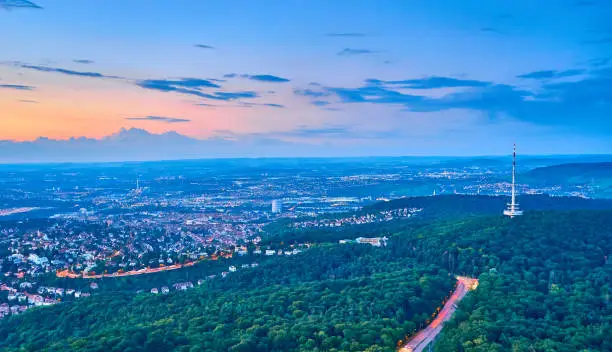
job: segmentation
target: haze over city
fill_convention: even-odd
[[[310,1],[231,1],[153,1],[141,2],[2,0],[0,6],[1,53],[0,72],[0,162],[49,161],[141,160],[239,156],[508,155],[514,141],[524,154],[612,154],[612,61],[611,3],[604,1],[509,1],[492,2],[416,1]],[[133,151],[122,156],[119,150],[128,148]]]

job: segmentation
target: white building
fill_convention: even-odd
[[[282,212],[282,201],[280,200],[273,200],[271,206],[271,212],[277,214]]]

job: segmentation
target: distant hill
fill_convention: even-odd
[[[562,182],[567,183],[587,183],[596,180],[612,180],[612,162],[603,162],[599,163],[572,163],[536,168],[526,173],[521,177],[525,182],[529,180],[557,184]]]
[[[502,196],[458,195],[439,195],[441,196],[415,197],[409,197],[386,202],[377,203],[365,208],[364,211],[405,208],[410,207],[423,208],[422,216],[428,218],[451,218],[475,215],[490,215],[501,214],[506,205],[510,201],[510,197]],[[577,197],[555,197],[547,195],[523,195],[518,197],[521,208],[526,211],[567,210],[612,210],[612,199],[588,199]]]
[[[612,162],[599,162],[595,163],[571,163],[537,168],[521,175],[520,181],[531,185],[544,186],[553,186],[558,185],[566,187],[568,186],[587,187],[598,197],[607,198],[612,198]]]

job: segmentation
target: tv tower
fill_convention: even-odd
[[[519,209],[519,205],[516,201],[516,148],[516,144],[514,144],[513,153],[512,176],[512,188],[511,203],[507,204],[509,206],[504,210],[503,214],[512,218],[518,216],[523,215],[523,211]]]

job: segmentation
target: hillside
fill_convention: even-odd
[[[525,177],[533,178],[538,180],[551,182],[552,183],[564,181],[583,182],[589,182],[593,179],[612,179],[612,162],[601,162],[599,163],[572,163],[549,166],[536,168],[524,174]]]
[[[612,162],[601,162],[597,163],[572,163],[536,168],[520,176],[521,182],[525,182],[530,184],[546,186],[552,186],[556,185],[588,187],[593,189],[593,193],[599,197],[612,198]]]
[[[422,326],[451,289],[454,281],[450,273],[480,276],[481,285],[475,294],[468,296],[436,346],[437,350],[491,351],[516,350],[611,350],[612,306],[606,302],[612,268],[606,261],[612,253],[612,211],[573,211],[568,212],[530,212],[523,217],[511,220],[499,216],[437,221],[417,228],[386,228],[392,235],[386,247],[378,248],[361,245],[322,244],[295,256],[271,260],[250,271],[240,271],[224,279],[212,280],[192,291],[161,296],[150,295],[106,294],[75,302],[38,309],[0,322],[0,347],[8,351],[28,350],[75,351],[394,351],[397,341]]]
[[[506,205],[510,201],[510,197],[502,196],[458,195],[441,195],[433,197],[410,197],[384,202],[377,203],[369,207],[364,208],[365,212],[409,207],[423,208],[423,212],[419,215],[429,220],[434,219],[445,219],[477,215],[496,215],[501,214]],[[522,209],[529,211],[572,210],[612,210],[612,200],[604,199],[587,199],[576,197],[553,197],[546,195],[520,195],[517,199]]]

